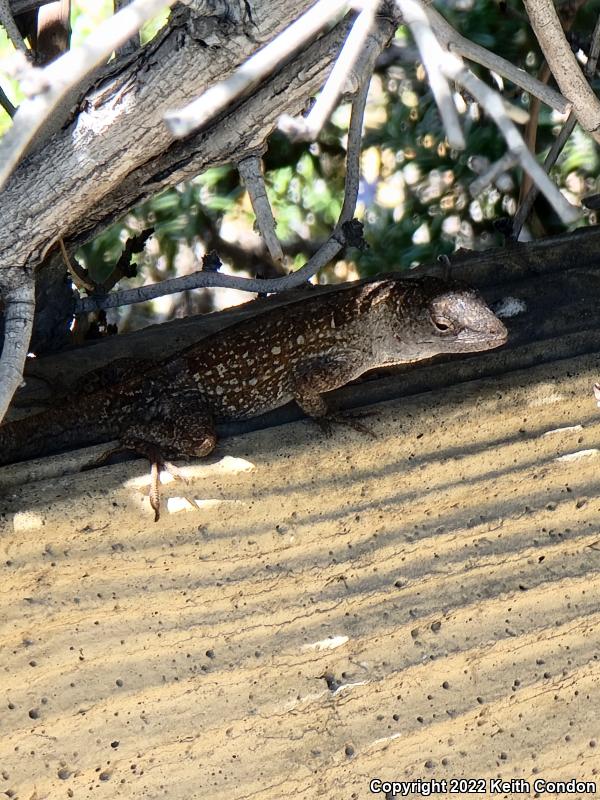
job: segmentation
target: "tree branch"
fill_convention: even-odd
[[[9,4],[8,0],[0,0],[0,23],[4,28],[9,39],[15,48],[28,56],[29,52],[22,35],[15,21],[13,12]]]
[[[600,143],[600,103],[583,74],[576,58],[566,38],[552,0],[523,0],[533,29],[545,58],[562,93],[573,104],[573,110],[581,126],[592,135],[595,140]]]
[[[9,176],[46,119],[74,87],[80,84],[98,66],[107,60],[115,48],[126,42],[146,21],[154,16],[166,5],[172,5],[175,0],[133,0],[130,4],[113,16],[99,25],[82,46],[69,51],[39,72],[44,90],[35,96],[25,100],[20,106],[13,120],[13,124],[0,143],[0,190],[4,186]]]
[[[256,221],[259,231],[273,260],[280,263],[283,261],[283,252],[275,230],[276,225],[268,198],[262,168],[261,158],[256,155],[251,155],[238,162],[238,170],[249,194],[252,206],[255,213]]]
[[[518,162],[517,156],[509,150],[502,157],[492,164],[470,184],[469,191],[472,197],[478,196],[485,188],[496,180],[499,176],[513,168]]]
[[[445,52],[438,60],[439,66],[446,78],[453,80],[466,89],[495,121],[506,141],[509,149],[518,159],[523,169],[527,171],[555,209],[563,222],[572,222],[580,216],[580,211],[569,204],[549,178],[528,149],[516,127],[510,119],[504,107],[501,96],[468,70],[460,58]],[[395,0],[399,8],[410,4],[411,9],[414,4],[420,5],[420,0]],[[421,40],[418,44],[420,49],[425,44]],[[422,51],[420,56],[424,58]]]
[[[248,89],[257,84],[288,58],[290,54],[310,39],[326,25],[346,10],[348,6],[347,0],[320,0],[272,41],[245,62],[228,78],[212,86],[191,103],[184,107],[166,114],[165,120],[174,137],[182,138],[199,128],[225,108]]]
[[[374,15],[380,0],[365,0],[365,6],[354,23],[340,54],[337,59],[331,72],[313,107],[306,118],[295,118],[284,114],[279,121],[279,128],[293,139],[305,141],[314,141],[329,117],[342,92],[345,84],[362,52],[373,25]]]
[[[503,106],[500,96],[469,71],[464,68],[453,77],[457,83],[463,86],[480,104],[494,120],[505,138],[509,149],[518,159],[523,169],[527,171],[535,183],[547,198],[563,222],[567,223],[574,222],[581,214],[580,210],[571,205],[567,201],[547,175],[527,147],[518,130],[509,118]]]
[[[575,111],[572,110],[553,143],[544,162],[544,169],[548,174],[555,163],[572,133],[577,121]],[[538,194],[538,188],[532,185],[525,197],[513,219],[511,235],[513,239],[518,240],[522,228],[528,218]],[[592,36],[589,55],[585,70],[586,77],[591,80],[595,73],[600,55],[600,16],[596,23]]]
[[[281,292],[302,285],[335,257],[346,243],[346,237],[343,230],[344,225],[352,219],[357,202],[360,174],[360,156],[364,113],[371,75],[376,61],[390,33],[389,26],[381,25],[376,29],[380,35],[371,37],[366,46],[365,69],[361,85],[353,101],[348,137],[344,202],[337,224],[329,239],[325,242],[303,267],[287,276],[273,279],[252,279],[211,272],[202,271],[149,286],[124,291],[101,298],[83,298],[76,303],[75,314],[83,313],[101,308],[105,309],[143,301],[167,294],[202,287],[223,287],[261,293]]]
[[[456,149],[463,150],[466,146],[455,105],[446,76],[447,72],[461,68],[457,57],[442,49],[432,29],[424,8],[417,0],[396,0],[405,22],[409,27],[420,52],[420,56],[428,76],[431,89],[438,107],[450,146]]]
[[[559,93],[549,87],[524,70],[516,67],[505,59],[470,41],[458,33],[434,7],[429,5],[425,9],[432,28],[440,43],[450,51],[482,65],[504,77],[534,96],[538,98],[548,106],[555,109],[561,113],[566,113],[570,107],[570,103]]]
[[[5,267],[0,274],[0,290],[4,304],[4,341],[0,361],[0,420],[3,418],[14,393],[21,383],[33,324],[35,304],[35,289],[33,276],[30,271],[17,267]]]

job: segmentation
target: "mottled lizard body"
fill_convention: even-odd
[[[431,278],[409,281],[390,279],[377,281],[303,299],[226,328],[152,366],[147,371],[108,388],[70,398],[67,404],[0,426],[0,465],[67,448],[117,439],[121,449],[131,449],[151,459],[154,473],[165,458],[206,456],[216,444],[215,423],[250,418],[294,400],[307,415],[319,419],[329,412],[322,393],[338,388],[371,369],[419,361],[443,353],[475,352],[496,347],[506,342],[507,330],[476,292]],[[157,486],[150,498],[158,518]]]

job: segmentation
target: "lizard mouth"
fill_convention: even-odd
[[[497,332],[491,335],[489,332],[473,335],[468,335],[464,337],[463,341],[473,347],[473,350],[479,349],[484,350],[497,348],[505,344],[508,339],[508,330],[503,326]]]

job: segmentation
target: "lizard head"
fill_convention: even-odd
[[[433,279],[423,279],[422,285],[426,298],[423,308],[422,320],[425,343],[433,345],[437,352],[476,352],[494,348],[504,344],[509,336],[506,327],[491,310],[477,291],[457,284],[449,284]]]
[[[398,362],[416,361],[444,353],[462,353],[488,350],[506,343],[508,334],[504,325],[492,311],[478,292],[457,283],[449,283],[433,277],[425,277],[417,280],[405,281],[383,281],[369,289],[368,300],[372,309],[376,303],[381,303],[391,310],[391,324],[395,344],[385,341],[386,356]]]

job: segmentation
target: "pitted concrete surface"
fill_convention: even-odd
[[[0,469],[0,791],[13,798],[212,798],[370,798],[369,780],[485,778],[483,797],[534,796],[491,791],[490,779],[591,780],[600,784],[600,746],[597,709],[600,705],[600,415],[590,389],[600,374],[600,354],[593,353],[381,404],[362,420],[377,438],[341,426],[325,439],[311,422],[303,421],[223,440],[212,458],[185,466],[190,483],[165,483],[162,519],[155,525],[147,498],[147,464],[137,460],[83,473],[76,471],[81,453]]]

